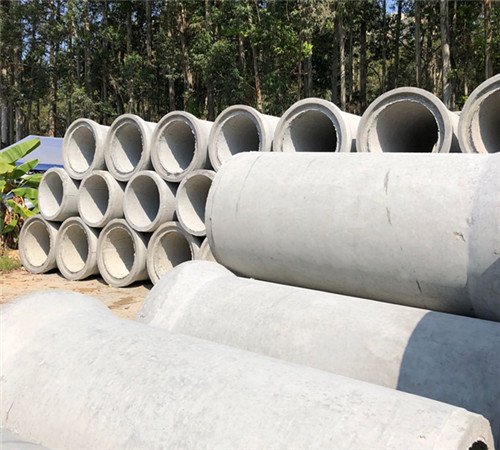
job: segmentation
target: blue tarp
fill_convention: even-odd
[[[39,159],[39,163],[34,170],[39,171],[45,171],[52,167],[63,167],[62,148],[63,138],[57,138],[29,135],[18,142],[23,142],[31,139],[38,138],[40,139],[40,146],[38,147],[32,152],[25,157],[19,160],[18,164],[35,159]],[[5,149],[10,148],[11,146]]]

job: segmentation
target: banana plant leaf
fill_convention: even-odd
[[[8,164],[15,163],[18,159],[22,158],[31,152],[35,149],[40,145],[40,139],[36,138],[28,141],[22,142],[13,146],[6,150],[0,153],[0,161]],[[0,168],[0,172],[4,172]]]

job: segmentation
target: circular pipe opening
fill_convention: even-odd
[[[47,261],[51,248],[51,239],[50,234],[45,224],[40,221],[34,221],[25,225],[27,228],[23,236],[23,246],[25,257],[30,265],[36,267],[40,267]]]
[[[125,122],[117,127],[111,140],[110,145],[110,150],[113,163],[118,172],[125,173],[130,173],[135,169],[141,160],[143,149],[143,141],[141,129],[135,122]]]
[[[108,209],[109,203],[109,188],[104,178],[98,175],[90,175],[81,186],[79,199],[80,213],[86,220],[92,223],[98,223],[103,219]]]
[[[260,151],[260,135],[258,126],[254,120],[247,115],[241,114],[234,114],[227,119],[221,126],[217,135],[216,142],[216,149],[219,161],[224,162],[232,156],[240,152],[255,151]]]
[[[160,238],[157,244],[154,248],[152,258],[153,268],[158,280],[166,273],[178,265],[192,259],[191,249],[188,240],[182,234],[175,231],[168,231]]]
[[[88,170],[93,162],[95,156],[96,146],[96,142],[94,134],[90,128],[85,125],[81,125],[74,130],[70,137],[67,149],[68,149],[68,159],[72,169],[76,172],[82,173]]]
[[[122,279],[127,277],[132,269],[135,261],[135,247],[133,238],[127,230],[121,227],[111,228],[106,235],[102,246],[102,260],[106,269],[110,276],[116,279]]]
[[[147,227],[154,222],[159,212],[160,204],[160,191],[154,179],[145,175],[139,175],[130,181],[125,192],[125,196],[127,219],[132,224],[137,227],[142,228]]]
[[[488,450],[488,445],[482,441],[478,441],[480,440],[476,441],[469,447],[469,450]]]
[[[479,107],[479,113],[478,122],[471,128],[472,138],[476,147],[483,147],[486,152],[491,153],[500,152],[500,90],[497,90],[485,98],[481,103]]]
[[[196,149],[196,138],[195,133],[189,124],[181,120],[172,120],[166,124],[161,133],[158,140],[158,146],[157,153],[160,164],[164,167],[167,172],[174,174],[180,173],[187,169],[194,157]]]
[[[203,234],[205,231],[205,209],[209,190],[212,183],[212,179],[202,174],[197,174],[187,179],[179,195],[178,208],[178,215],[185,227],[189,228],[190,232]]]
[[[58,250],[61,260],[67,270],[72,273],[78,273],[84,269],[88,258],[89,250],[89,244],[87,235],[82,227],[76,224],[73,224],[62,230],[63,234],[59,242],[60,247]]]
[[[297,152],[334,152],[337,148],[337,131],[331,119],[321,111],[313,110],[306,110],[295,117],[290,121],[284,133],[283,140],[283,149],[292,148]]]
[[[379,148],[384,152],[400,152],[429,153],[433,151],[439,139],[439,131],[437,122],[433,113],[425,106],[417,102],[403,100],[391,104],[380,110],[375,119],[375,130],[368,133],[368,148]]]
[[[40,207],[47,216],[55,216],[58,212],[62,204],[64,193],[63,181],[57,172],[47,172],[39,186],[39,199],[41,199]]]

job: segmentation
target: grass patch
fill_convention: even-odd
[[[19,268],[23,265],[19,259],[16,255],[8,254],[10,253],[4,253],[6,254],[0,256],[0,272],[8,272]]]

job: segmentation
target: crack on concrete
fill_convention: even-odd
[[[388,207],[386,207],[386,213],[389,224],[392,226],[391,215],[390,211]]]
[[[424,295],[423,294],[423,292],[421,288],[420,284],[418,280],[416,280],[416,283],[418,287],[420,294]]]
[[[9,416],[9,414],[13,406],[14,402],[15,401],[13,401],[10,406],[8,410],[7,411],[5,421],[7,423]]]
[[[388,195],[388,189],[389,177],[391,169],[389,169],[385,176],[384,181],[384,186],[385,194]]]
[[[462,233],[460,232],[454,232],[454,234],[457,239],[461,239],[463,242],[467,242],[466,241]]]

